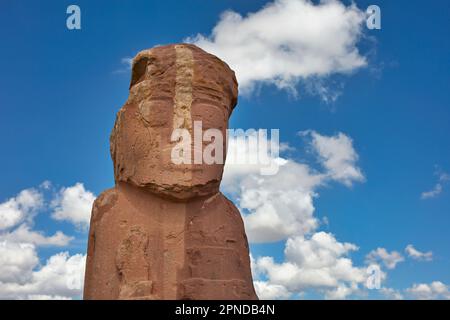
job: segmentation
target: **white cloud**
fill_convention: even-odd
[[[404,258],[399,252],[395,251],[391,251],[390,253],[384,248],[377,248],[377,249],[370,252],[366,257],[367,264],[368,263],[376,263],[380,261],[389,269],[394,269],[398,263],[404,261]]]
[[[438,181],[433,188],[433,189],[421,193],[421,199],[426,200],[424,199],[429,199],[434,198],[441,194],[443,190],[443,185],[449,181],[450,181],[450,175],[442,171],[441,169],[437,168],[435,174],[438,178]]]
[[[332,179],[340,182],[350,187],[355,180],[361,182],[365,179],[360,169],[355,165],[358,159],[358,155],[354,149],[352,139],[348,136],[340,132],[333,136],[327,136],[321,135],[314,131],[307,131],[301,132],[300,135],[305,136],[311,135],[312,140],[311,145],[313,149],[318,155],[320,161],[325,168]]]
[[[51,236],[44,235],[43,232],[32,230],[35,217],[40,211],[44,211],[47,207],[44,197],[44,193],[50,189],[51,185],[50,181],[45,181],[37,188],[32,188],[23,190],[14,197],[0,204],[0,241],[8,241],[12,243],[25,244],[32,244],[38,246],[66,246],[73,238],[66,235],[60,231]]]
[[[244,220],[248,237],[253,242],[268,242],[282,240],[293,235],[302,235],[311,232],[317,228],[318,222],[314,215],[313,197],[315,196],[313,189],[321,182],[320,175],[315,175],[309,171],[308,166],[290,161],[280,167],[279,172],[275,175],[262,178],[255,175],[250,175],[241,180],[240,185],[240,193],[238,204],[244,214]]]
[[[194,37],[186,39],[227,62],[236,73],[241,91],[250,93],[258,84],[265,83],[272,84],[281,89],[287,89],[296,94],[295,86],[302,81],[316,82],[322,89],[315,90],[327,100],[331,99],[321,79],[333,74],[347,74],[367,65],[366,58],[359,53],[357,45],[362,35],[362,30],[365,14],[354,5],[346,6],[338,1],[330,0],[315,4],[307,0],[277,0],[266,5],[261,9],[244,17],[233,11],[224,12],[208,38],[200,34]]]
[[[276,138],[266,136],[268,134],[260,135],[265,132],[262,130],[249,130],[240,133],[236,130],[235,132],[229,132],[227,143],[227,154],[222,182],[222,186],[225,191],[234,193],[239,192],[239,184],[241,178],[251,174],[259,176],[261,173],[276,174],[279,167],[287,163],[287,160],[279,157],[279,152],[289,152],[295,149],[286,143],[279,143]]]
[[[313,189],[321,182],[321,175],[312,173],[309,167],[274,155],[268,154],[269,161],[277,164],[279,168],[277,174],[264,176],[260,175],[262,164],[240,164],[236,159],[237,154],[246,159],[256,159],[258,151],[251,148],[243,136],[236,139],[230,139],[228,143],[228,151],[221,188],[232,196],[243,214],[247,235],[252,242],[278,241],[294,234],[309,232],[317,227],[317,222],[313,215],[314,208],[312,199],[314,195]]]
[[[289,292],[287,290],[284,286],[280,285],[271,284],[265,281],[254,281],[254,287],[256,292],[259,299],[262,300],[288,299],[292,294]]]
[[[31,230],[36,214],[45,209],[44,193],[41,191],[50,189],[50,182],[46,181],[36,189],[32,188],[23,190],[16,196],[0,204],[0,241],[7,241],[11,243],[22,244],[30,244],[40,246],[65,246],[73,239],[58,230],[53,236],[45,236],[42,232]]]
[[[407,294],[411,297],[415,299],[425,300],[436,299],[450,299],[450,292],[448,286],[443,283],[439,281],[435,281],[427,285],[426,283],[415,284],[410,288],[406,289]]]
[[[54,210],[52,217],[57,220],[66,220],[82,228],[87,228],[89,224],[92,206],[95,199],[95,197],[93,193],[85,189],[83,183],[77,183],[73,186],[61,189],[58,196],[52,201],[52,206]]]
[[[348,286],[344,284],[339,284],[335,289],[327,290],[325,292],[325,298],[329,300],[341,300],[345,299],[352,294],[353,294],[358,291],[358,285],[354,283],[349,286]]]
[[[441,299],[450,299],[450,291],[448,286],[440,281],[434,281],[430,283],[424,283],[414,284],[409,288],[402,290],[397,290],[393,288],[381,288],[380,291],[387,299],[396,299],[394,300],[407,299],[432,300]]]
[[[132,57],[123,57],[122,59],[121,57],[120,63],[123,66],[117,69],[112,72],[114,74],[118,74],[129,73],[132,67],[133,59]]]
[[[425,261],[430,261],[433,259],[433,255],[432,251],[424,252],[422,252],[414,248],[415,247],[411,244],[409,244],[405,249],[405,250],[409,257],[410,257],[416,260]]]
[[[357,291],[366,278],[365,269],[353,266],[352,260],[347,255],[352,251],[357,250],[356,245],[349,243],[340,243],[332,234],[324,232],[317,232],[309,238],[300,236],[287,239],[285,250],[285,261],[281,263],[275,263],[272,257],[260,257],[254,262],[259,273],[263,274],[267,277],[267,281],[264,285],[268,287],[273,286],[277,286],[279,292],[285,292],[300,293],[310,290],[318,290],[324,293],[327,298],[334,299],[343,298]]]
[[[225,166],[222,184],[222,190],[231,195],[240,209],[243,216],[248,237],[250,242],[272,242],[286,239],[292,236],[302,236],[314,232],[320,224],[314,214],[314,198],[318,196],[317,189],[328,181],[336,180],[350,186],[353,181],[363,181],[361,170],[356,166],[357,154],[352,145],[352,140],[347,136],[341,133],[337,136],[328,137],[311,131],[306,138],[311,138],[309,142],[312,147],[316,149],[321,161],[325,161],[324,172],[317,172],[307,165],[290,159],[285,159],[273,154],[270,159],[278,164],[280,170],[274,175],[261,176],[259,165],[235,165],[228,163],[229,157]],[[250,157],[256,152],[250,149],[243,139],[234,139],[229,142],[227,155],[236,153]],[[341,152],[336,148],[343,148]]]
[[[11,228],[22,222],[27,219],[31,219],[33,214],[43,206],[43,196],[38,190],[34,189],[25,189],[20,192],[17,196],[10,199],[0,204],[0,231]]]
[[[0,233],[0,241],[8,240],[8,241],[16,243],[26,243],[33,244],[39,246],[67,246],[72,239],[73,241],[73,237],[68,236],[61,232],[62,231],[57,231],[54,235],[50,236],[45,236],[42,232],[36,231],[31,230],[27,224],[23,224],[11,232]]]
[[[421,199],[428,199],[437,197],[442,191],[442,185],[441,183],[437,183],[433,188],[434,189],[424,192],[422,192],[421,197]]]
[[[349,186],[355,181],[362,181],[362,173],[356,165],[357,157],[350,138],[343,134],[333,137],[323,136],[311,131],[304,135],[313,149],[319,149],[315,153],[322,162],[325,155],[329,162],[323,166],[323,172],[318,172],[306,164],[272,155],[272,161],[277,160],[280,167],[276,175],[261,176],[258,166],[225,165],[222,189],[230,195],[238,206],[243,216],[247,235],[250,242],[269,242],[286,240],[284,262],[276,263],[272,257],[266,256],[255,259],[251,256],[252,271],[255,281],[255,287],[261,299],[284,299],[288,297],[298,296],[310,290],[321,292],[328,299],[339,299],[360,292],[367,277],[365,267],[355,267],[349,256],[349,252],[357,250],[356,244],[338,242],[332,234],[324,232],[317,232],[320,222],[314,215],[314,199],[318,196],[317,189],[328,182],[336,180]],[[255,151],[250,151],[243,140],[232,140],[227,151],[251,156]],[[345,149],[343,153],[338,153],[334,148],[337,144]],[[349,165],[350,166],[361,175],[349,174]],[[334,138],[337,143],[326,143]],[[293,150],[292,147],[284,150]]]
[[[404,297],[401,292],[400,292],[397,290],[392,288],[382,287],[380,290],[381,294],[390,300],[403,300],[404,298]]]
[[[47,203],[44,199],[44,192],[50,192],[51,183],[47,181],[35,189],[27,189],[22,191],[16,196],[0,204],[0,223],[3,230],[0,229],[0,299],[68,299],[77,298],[81,296],[85,264],[85,255],[81,254],[70,255],[66,252],[61,252],[50,257],[45,264],[41,265],[37,250],[37,246],[66,246],[73,238],[59,231],[48,237],[42,232],[33,230],[35,216],[42,211],[49,209]],[[83,184],[78,184],[69,188],[62,188],[57,198],[52,201],[54,207],[59,213],[58,217],[71,217],[70,213],[77,212],[77,208],[83,209],[93,196],[91,192],[84,190]],[[71,220],[78,224],[79,220],[75,219]],[[76,204],[77,199],[80,203]]]
[[[49,190],[52,186],[52,185],[51,181],[47,180],[46,180],[42,182],[39,187],[45,190]]]
[[[8,268],[14,272],[7,278],[1,278],[0,285],[0,299],[42,299],[46,298],[57,299],[61,299],[80,298],[82,291],[82,286],[84,277],[85,259],[86,255],[76,254],[71,256],[66,252],[62,252],[52,256],[48,259],[45,265],[39,268],[38,260],[33,246],[27,245],[21,245],[2,243],[11,250],[11,255],[0,255],[1,264],[0,268]],[[13,278],[18,276],[19,273],[21,278]],[[6,262],[6,267],[2,266]],[[0,251],[2,247],[0,244]]]
[[[121,63],[127,66],[128,69],[130,70],[132,66],[133,60],[133,58],[129,57],[125,57],[121,59]]]
[[[26,280],[30,275],[34,267],[38,264],[39,260],[34,245],[22,243],[13,243],[6,241],[0,241],[0,284],[5,283],[16,282],[20,283]]]

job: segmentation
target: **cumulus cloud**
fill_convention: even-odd
[[[425,283],[415,284],[412,287],[405,290],[408,295],[412,298],[421,300],[442,299],[450,299],[450,292],[448,286],[443,283],[439,281],[434,281],[428,284]]]
[[[216,55],[228,63],[235,72],[239,82],[241,91],[245,93],[251,92],[257,85],[265,83],[272,84],[281,89],[287,89],[296,94],[296,84],[303,81],[314,83],[311,87],[326,100],[332,100],[334,93],[323,86],[323,79],[333,74],[347,74],[367,65],[366,58],[360,54],[357,45],[362,35],[362,30],[365,14],[354,5],[345,6],[342,2],[334,0],[322,1],[318,5],[308,0],[277,0],[244,17],[233,11],[225,11],[209,36],[199,34],[186,40]]]
[[[47,236],[39,231],[32,230],[35,216],[41,211],[47,208],[44,199],[44,192],[50,188],[49,182],[46,181],[37,188],[32,188],[23,190],[13,197],[0,204],[0,241],[6,241],[19,244],[30,244],[40,246],[66,246],[73,238],[66,235],[60,231],[51,236]]]
[[[251,242],[259,242],[276,241],[284,239],[290,235],[309,232],[317,227],[317,222],[313,214],[314,209],[313,205],[314,189],[321,181],[321,175],[312,173],[308,166],[268,153],[269,162],[278,166],[277,174],[261,176],[261,164],[257,161],[248,161],[249,163],[238,162],[235,156],[240,155],[246,159],[258,159],[258,149],[252,148],[246,136],[239,136],[235,139],[229,140],[228,144],[227,161],[225,166],[222,184],[222,189],[233,197],[236,201],[243,214],[247,234]],[[249,135],[249,140],[255,136]],[[263,144],[270,144],[267,140]]]
[[[318,222],[314,215],[314,210],[313,199],[315,195],[314,189],[321,181],[320,177],[311,173],[309,168],[305,165],[291,161],[281,166],[277,175],[267,177],[259,179],[254,176],[248,176],[242,180],[240,186],[241,190],[238,204],[244,214],[244,220],[248,237],[253,242],[269,242],[283,240],[292,235],[305,234],[311,232],[317,228]]]
[[[300,295],[309,290],[319,291],[328,299],[341,299],[360,291],[366,278],[366,267],[355,267],[349,256],[350,252],[358,249],[356,245],[339,241],[330,233],[317,231],[321,221],[314,215],[314,200],[318,195],[318,189],[330,181],[336,181],[348,186],[357,181],[363,181],[363,175],[357,165],[358,158],[351,139],[343,133],[335,136],[325,136],[309,130],[304,139],[323,165],[320,171],[305,163],[301,163],[294,160],[271,154],[269,158],[280,166],[277,173],[272,175],[261,175],[258,165],[240,165],[233,162],[228,164],[230,152],[253,157],[257,151],[250,149],[243,139],[230,140],[228,146],[227,162],[225,166],[222,190],[232,197],[242,213],[249,242],[271,242],[285,240],[284,261],[279,263],[269,256],[251,258],[255,287],[261,299],[283,299]],[[290,146],[283,145],[282,152],[296,150]],[[338,148],[343,148],[344,152],[339,152]]]
[[[0,241],[8,241],[14,243],[22,243],[31,244],[39,246],[66,246],[73,238],[60,231],[56,231],[53,235],[49,236],[38,230],[33,230],[35,216],[40,213],[49,209],[48,203],[45,199],[45,193],[50,192],[51,182],[45,180],[39,187],[26,189],[19,192],[16,196],[9,199],[0,204]],[[54,219],[61,220],[66,219],[78,225],[84,223],[89,220],[90,213],[92,202],[95,197],[91,192],[85,190],[82,184],[78,183],[73,186],[68,188],[62,188],[56,196],[52,192],[51,208],[55,209],[52,215]]]
[[[381,263],[385,265],[389,269],[394,269],[398,263],[403,262],[405,259],[402,254],[397,251],[393,251],[389,252],[384,248],[378,248],[370,252],[366,257],[366,263],[370,264],[377,263]],[[408,244],[405,249],[407,256],[415,260],[424,261],[432,261],[433,254],[431,251],[425,252],[418,251],[412,244]]]
[[[353,294],[358,291],[358,285],[354,283],[350,285],[340,284],[334,289],[329,290],[325,291],[325,299],[332,300],[342,300]]]
[[[404,261],[404,258],[399,252],[395,251],[391,251],[390,253],[384,248],[377,248],[377,249],[370,252],[366,257],[367,264],[368,263],[376,263],[381,262],[389,269],[394,269],[398,263]]]
[[[2,241],[0,244],[0,283],[7,283],[24,282],[30,275],[34,267],[38,264],[39,260],[34,245],[23,243],[13,243],[6,241]]]
[[[403,300],[404,298],[403,294],[398,290],[391,288],[383,287],[379,289],[381,293],[386,299],[391,300]]]
[[[15,197],[13,197],[6,201],[0,204],[0,231],[13,227],[27,219],[31,219],[33,214],[43,206],[43,195],[37,190],[32,188],[23,190]]]
[[[2,227],[0,231],[0,299],[69,299],[81,297],[86,255],[80,254],[71,255],[67,252],[61,252],[51,256],[45,264],[41,264],[38,254],[38,246],[66,246],[73,238],[58,230],[52,235],[48,236],[43,232],[33,229],[36,215],[52,208],[59,211],[58,218],[67,217],[72,213],[83,210],[86,203],[93,195],[80,184],[67,188],[62,188],[56,196],[52,193],[51,207],[45,199],[45,192],[51,192],[51,183],[46,181],[37,188],[26,189],[18,193],[18,195],[0,204],[0,222]],[[72,219],[71,221],[78,224],[80,220]],[[82,204],[77,205],[75,200],[79,200]]]
[[[271,284],[266,281],[254,281],[253,284],[258,297],[261,300],[281,300],[291,298],[289,297],[293,294],[289,292],[288,292],[286,288],[285,287],[281,285]]]
[[[323,172],[319,172],[308,165],[275,155],[269,155],[270,160],[279,166],[278,172],[273,175],[262,176],[259,171],[260,165],[237,165],[228,163],[228,156],[224,171],[222,189],[234,199],[240,209],[243,216],[248,237],[251,242],[271,242],[284,240],[291,236],[304,235],[314,232],[320,224],[314,214],[314,198],[318,195],[317,189],[329,181],[337,181],[349,186],[355,181],[363,181],[364,177],[356,164],[357,154],[353,148],[352,141],[349,137],[342,133],[334,137],[325,136],[313,131],[305,137],[312,147],[318,150],[319,159],[325,163]],[[229,142],[228,153],[248,154],[250,158],[256,151],[250,149],[243,139],[234,139]],[[342,153],[335,149],[340,147],[343,149]]]
[[[434,281],[430,283],[422,283],[414,284],[409,288],[402,290],[397,290],[393,288],[388,288],[384,287],[380,289],[381,294],[388,299],[396,300],[407,299],[429,300],[444,299],[450,299],[450,291],[448,286],[440,281]]]
[[[37,257],[33,247],[27,245],[5,244],[11,250],[11,255],[0,254],[2,272],[6,262],[8,267],[15,272],[6,279],[2,278],[0,281],[0,299],[64,299],[79,298],[81,295],[84,276],[85,260],[86,256],[81,254],[76,254],[71,256],[66,252],[62,252],[52,256],[47,260],[46,264],[39,268]],[[21,263],[11,258],[11,256],[20,257]],[[15,278],[12,276],[17,276],[20,272],[20,278]],[[0,251],[3,247],[0,243]]]
[[[93,193],[85,189],[83,183],[76,183],[74,186],[61,189],[57,197],[53,200],[51,204],[54,209],[52,217],[57,220],[65,220],[85,229],[88,227],[91,213],[92,205],[95,199],[95,197]]]
[[[264,284],[264,286],[277,288],[277,292],[293,292],[300,293],[310,289],[318,290],[324,293],[327,298],[333,299],[344,298],[358,290],[360,286],[366,279],[365,268],[359,268],[354,266],[351,260],[348,256],[350,252],[358,249],[356,245],[349,243],[340,243],[332,234],[324,232],[317,232],[308,238],[300,236],[289,238],[286,243],[284,254],[285,254],[285,261],[281,263],[275,263],[272,257],[263,257],[257,258],[254,262],[259,273],[266,276],[267,280]],[[263,286],[260,282],[259,286]]]
[[[242,213],[249,241],[262,243],[285,240],[284,258],[280,263],[270,256],[251,257],[252,270],[255,288],[261,299],[283,299],[299,297],[310,292],[322,293],[326,299],[342,299],[354,296],[362,296],[366,294],[365,285],[369,275],[365,265],[359,266],[353,263],[350,254],[359,248],[354,244],[339,241],[329,232],[318,231],[320,221],[315,215],[314,202],[321,187],[332,180],[351,187],[355,182],[363,182],[365,178],[357,163],[358,157],[351,138],[343,133],[327,136],[311,130],[300,133],[309,147],[321,166],[320,170],[314,169],[311,165],[283,157],[277,154],[268,155],[271,161],[280,165],[277,174],[264,176],[260,174],[260,165],[241,165],[232,161],[225,166],[222,190],[232,197]],[[380,294],[388,299],[419,298],[446,298],[448,288],[440,282],[429,284],[418,284],[404,290],[384,287],[380,288]],[[393,269],[406,258],[399,252],[378,248],[366,256],[366,264],[384,265],[388,269]],[[251,150],[243,139],[230,140],[228,152],[255,157],[257,151]],[[432,252],[422,252],[409,245],[405,249],[405,253],[410,257],[417,260],[431,260]],[[386,280],[386,273],[380,270],[380,281]],[[284,151],[296,150],[289,146],[284,146]]]
[[[312,139],[311,145],[314,151],[319,156],[319,160],[326,169],[328,174],[332,179],[340,182],[348,186],[351,186],[353,182],[357,181],[361,182],[365,179],[363,174],[360,169],[355,165],[358,159],[358,155],[354,148],[352,139],[348,136],[340,132],[333,136],[325,136],[311,130],[309,131],[300,132],[301,137],[310,135]]]
[[[433,255],[432,251],[424,252],[422,252],[418,250],[411,244],[410,244],[405,248],[405,252],[409,255],[408,256],[416,260],[423,261],[430,261],[433,259]]]
[[[65,235],[62,231],[57,231],[54,235],[50,236],[45,236],[42,232],[31,230],[29,225],[23,224],[16,228],[15,230],[3,233],[0,233],[0,241],[7,241],[15,243],[26,243],[33,244],[39,246],[67,246],[72,239],[73,241],[73,237]]]
[[[27,243],[18,243],[5,240],[0,242],[0,299],[63,299],[80,298],[84,276],[85,260],[86,256],[81,254],[76,254],[71,256],[66,252],[61,252],[50,257],[45,264],[41,266],[35,245]]]
[[[264,175],[273,175],[277,173],[280,166],[287,163],[287,160],[279,156],[279,152],[289,152],[295,149],[286,143],[279,143],[279,139],[278,132],[272,132],[270,137],[265,130],[231,130],[228,131],[227,148],[227,154],[225,168],[226,175],[223,176],[222,185],[230,192],[237,192],[239,184],[239,179],[243,176],[251,174]]]

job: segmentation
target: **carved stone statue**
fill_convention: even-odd
[[[140,52],[133,60],[132,75],[128,99],[117,115],[116,122],[110,138],[111,154],[114,165],[115,187],[103,192],[94,203],[90,226],[84,293],[84,299],[257,299],[253,286],[250,266],[248,244],[242,219],[238,210],[219,190],[224,164],[186,163],[177,165],[173,160],[173,148],[178,143],[171,138],[175,129],[184,129],[192,134],[194,121],[202,121],[203,131],[212,128],[219,129],[225,138],[229,117],[237,102],[237,82],[233,71],[223,61],[191,44],[178,44],[158,47]],[[198,147],[193,146],[192,153],[198,152]]]

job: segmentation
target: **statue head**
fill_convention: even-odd
[[[181,200],[218,193],[226,152],[226,132],[229,117],[237,102],[237,82],[233,71],[223,61],[191,44],[178,44],[157,47],[140,52],[133,60],[130,88],[128,99],[117,115],[110,141],[116,183],[125,182],[157,194]],[[222,133],[222,161],[210,164],[195,158],[213,141],[204,141],[203,133],[209,129],[216,129]],[[174,154],[183,153],[182,159],[192,159],[182,163],[174,160]],[[186,142],[186,136],[180,137],[177,132],[189,133],[191,140]],[[179,150],[181,141],[192,148]],[[200,138],[198,130],[200,124]]]

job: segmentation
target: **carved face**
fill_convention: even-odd
[[[158,47],[141,52],[134,58],[129,98],[117,115],[116,122],[111,135],[111,151],[114,167],[116,182],[127,182],[139,187],[143,187],[157,194],[182,200],[217,193],[223,170],[223,161],[219,164],[206,164],[201,156],[209,141],[202,142],[204,132],[208,129],[217,129],[221,131],[223,139],[223,155],[225,155],[225,139],[229,116],[237,101],[237,83],[233,71],[223,62],[217,58],[192,45],[183,44]],[[172,141],[176,130],[182,130],[189,135],[191,150],[191,164],[181,164],[173,162],[174,148],[180,145],[180,140]],[[194,130],[194,124],[199,125],[200,120],[202,130]],[[195,154],[202,163],[194,162]],[[182,144],[186,145],[188,141],[184,139]]]

